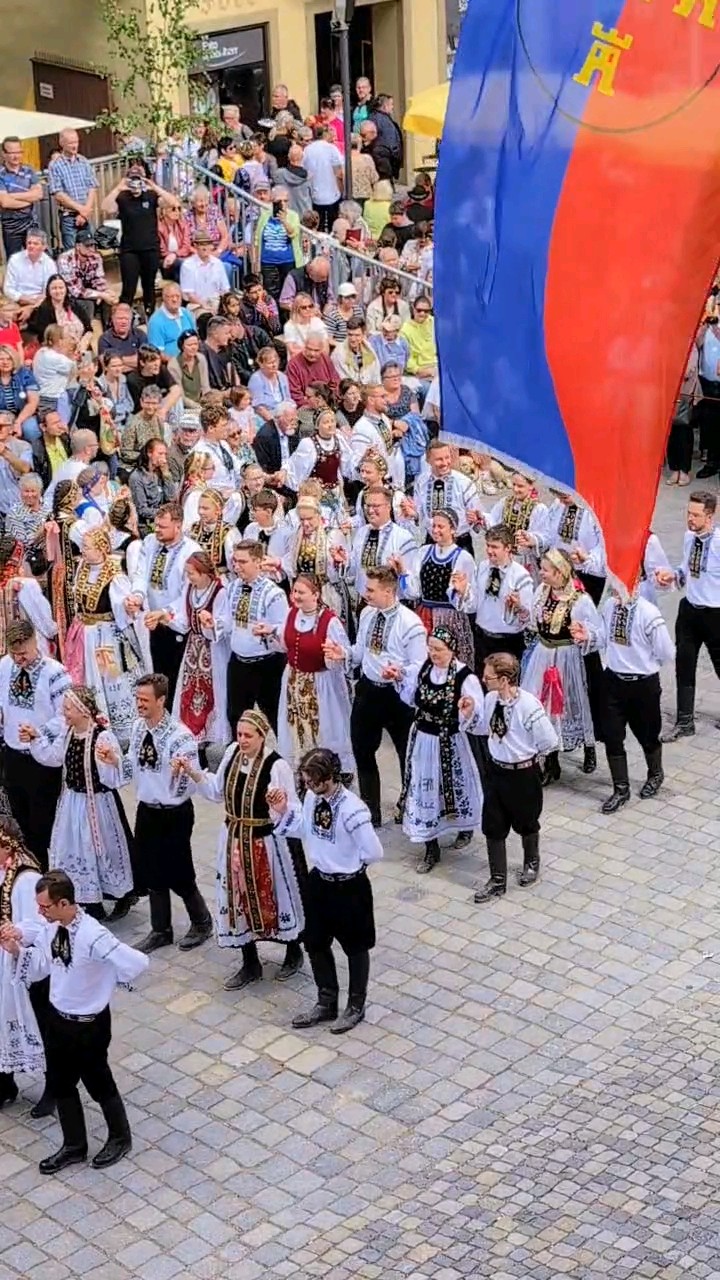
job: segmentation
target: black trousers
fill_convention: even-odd
[[[261,272],[264,287],[277,303],[278,300],[284,283],[287,276],[294,267],[294,262],[282,264],[265,264],[261,265]]]
[[[540,770],[537,764],[521,769],[503,769],[490,759],[484,780],[484,796],[482,822],[482,832],[488,840],[505,840],[512,829],[520,837],[539,833],[543,801],[543,793]]]
[[[479,678],[482,678],[485,659],[494,653],[509,653],[521,660],[525,649],[524,632],[501,634],[490,633],[476,625],[474,629],[475,639],[476,672]]]
[[[697,405],[697,419],[699,427],[699,434],[700,450],[708,454],[708,462],[714,465],[720,464],[720,381],[710,380],[700,376],[700,383],[704,398]]]
[[[683,420],[687,415],[685,405],[681,402],[677,411],[679,415],[673,418],[667,445],[667,467],[672,472],[679,472],[690,473],[693,452],[695,412],[691,413],[688,420]]]
[[[146,313],[150,314],[155,306],[155,282],[160,262],[160,255],[158,250],[147,250],[140,252],[120,250],[119,259],[122,287],[120,301],[133,307],[138,280],[141,282],[143,301]]]
[[[321,205],[313,203],[313,208],[320,218],[319,232],[331,232],[333,225],[339,214],[340,202],[339,198],[335,203],[328,205]]]
[[[676,679],[678,688],[687,687],[694,689],[696,681],[696,673],[699,654],[703,644],[706,647],[716,675],[720,678],[720,607],[703,607],[691,605],[684,597],[680,603],[677,615],[675,633],[676,645]]]
[[[305,906],[306,916],[304,942],[309,954],[326,951],[336,942],[348,957],[373,949],[376,941],[373,896],[370,880],[365,870],[347,879],[330,880],[323,878],[317,869],[312,869],[307,877]]]
[[[368,806],[374,821],[380,821],[381,786],[376,756],[381,743],[383,731],[387,731],[397,754],[402,778],[404,771],[408,738],[413,719],[413,710],[404,703],[393,685],[375,685],[362,674],[356,685],[351,717],[351,742],[358,770],[358,784],[361,797]]]
[[[12,230],[3,225],[2,228],[2,237],[7,261],[11,255],[24,249],[28,232],[32,228],[29,226],[21,231]]]
[[[47,1088],[58,1102],[73,1101],[79,1105],[78,1083],[82,1082],[91,1098],[101,1104],[118,1095],[118,1090],[108,1062],[108,1052],[111,1040],[111,1016],[108,1006],[89,1023],[65,1019],[53,1006],[49,1004],[45,1045],[47,1058]]]
[[[150,649],[154,672],[164,674],[169,680],[169,690],[167,702],[168,709],[172,707],[177,682],[187,640],[187,636],[182,636],[167,626],[160,625],[150,632]]]
[[[18,823],[28,846],[45,870],[48,865],[48,851],[62,780],[62,769],[47,767],[36,762],[30,754],[5,746],[4,752],[5,785],[12,816]]]
[[[284,655],[274,654],[255,660],[244,660],[232,653],[228,669],[227,690],[227,715],[233,733],[241,715],[256,705],[265,715],[276,733],[282,677],[286,662]]]
[[[624,743],[628,727],[644,751],[649,753],[660,746],[661,721],[660,697],[661,691],[659,674],[642,676],[637,679],[625,679],[606,667],[604,674],[604,741],[608,757],[624,755]]]
[[[177,806],[153,806],[140,801],[137,806],[135,826],[135,846],[138,868],[149,891],[172,891],[184,898],[196,888],[196,878],[191,843],[194,824],[194,808],[190,799]]]

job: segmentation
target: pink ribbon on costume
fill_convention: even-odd
[[[85,685],[84,627],[78,619],[74,619],[68,630],[65,642],[65,666],[75,684]]]
[[[540,700],[549,716],[562,716],[564,708],[564,694],[562,682],[559,670],[555,665],[544,672]]]

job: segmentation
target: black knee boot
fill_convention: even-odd
[[[539,846],[539,833],[532,833],[522,837],[522,841],[524,860],[523,868],[517,873],[517,881],[520,886],[524,887],[534,884],[538,879],[540,863]]]
[[[370,964],[369,952],[365,951],[348,957],[349,979],[348,1000],[345,1010],[331,1028],[331,1034],[342,1034],[350,1030],[364,1019]]]
[[[287,943],[286,948],[286,953],[282,964],[276,975],[276,981],[286,981],[297,973],[303,967],[304,959],[302,947],[299,941],[294,940]]]
[[[664,737],[664,742],[673,742],[687,736],[693,736],[695,732],[694,712],[695,696],[695,686],[677,686],[677,709],[676,722],[672,729],[667,732]]]
[[[417,864],[416,868],[417,874],[425,874],[431,872],[434,867],[438,864],[441,858],[441,853],[439,843],[437,839],[433,839],[426,842],[424,854]]]
[[[117,1092],[114,1096],[100,1103],[108,1128],[108,1136],[107,1141],[91,1162],[93,1168],[106,1168],[116,1163],[132,1150],[131,1133],[124,1105],[120,1096]]]
[[[595,744],[591,745],[586,745],[584,749],[584,756],[582,768],[582,772],[586,774],[592,774],[597,768],[597,754]]]
[[[647,778],[639,792],[640,798],[652,798],[658,793],[664,781],[664,774],[662,764],[662,746],[659,745],[651,751],[646,751],[645,756],[648,769]]]
[[[292,1021],[293,1028],[306,1028],[337,1019],[339,990],[336,967],[332,951],[329,947],[326,951],[308,952],[317,988],[317,1000],[313,1008],[295,1016]]]
[[[206,902],[196,885],[191,892],[184,897],[184,902],[190,921],[190,928],[178,944],[178,949],[184,951],[196,948],[212,936],[213,930],[212,919]]]
[[[12,1072],[0,1072],[0,1111],[5,1104],[13,1102],[18,1097],[18,1087],[16,1083]]]
[[[561,772],[559,758],[559,751],[549,753],[545,756],[544,765],[542,772],[541,779],[542,786],[546,787],[559,780],[561,776]]]
[[[76,1093],[75,1096],[57,1100],[57,1110],[63,1137],[63,1145],[57,1152],[40,1162],[39,1169],[42,1174],[51,1175],[72,1164],[84,1162],[87,1157],[87,1136],[83,1108],[79,1097]]]
[[[54,1097],[48,1088],[47,1077],[46,1078],[43,1093],[41,1097],[35,1105],[31,1108],[30,1115],[32,1119],[38,1119],[47,1117],[54,1114],[56,1109],[56,1105]]]
[[[627,803],[630,797],[630,791],[627,758],[624,752],[622,754],[613,756],[608,754],[607,758],[613,784],[613,794],[601,805],[601,812],[605,814],[611,814],[616,812]]]
[[[239,990],[262,979],[263,972],[256,945],[253,941],[242,945],[241,949],[243,958],[242,966],[232,975],[227,978],[223,984],[225,990]]]
[[[378,829],[382,825],[381,804],[381,792],[378,774],[374,771],[365,770],[358,766],[358,787],[362,799],[369,809],[373,826]]]
[[[507,874],[507,864],[506,841],[486,838],[490,876],[483,889],[475,891],[474,898],[475,903],[481,904],[506,894]]]

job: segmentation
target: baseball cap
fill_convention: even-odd
[[[180,417],[177,428],[178,431],[194,431],[199,432],[201,428],[199,416],[195,413],[188,411],[184,411]]]
[[[92,230],[85,228],[77,231],[76,236],[76,244],[79,245],[89,247],[95,247],[96,243],[96,239]]]
[[[339,297],[357,297],[357,291],[355,287],[352,283],[345,283],[340,285],[337,292]]]

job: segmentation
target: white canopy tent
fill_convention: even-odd
[[[4,107],[0,107],[0,138],[9,137],[16,137],[22,140],[37,138],[58,133],[65,128],[85,129],[94,127],[94,121],[68,116]]]

